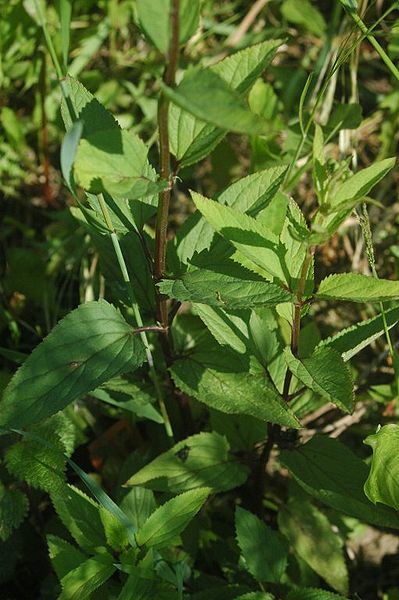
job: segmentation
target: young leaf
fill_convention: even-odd
[[[287,600],[348,600],[348,598],[342,596],[337,594],[314,588],[302,588],[293,590],[287,595]]]
[[[279,286],[265,281],[245,280],[232,277],[211,271],[201,269],[188,272],[173,280],[163,280],[159,283],[160,293],[181,301],[188,301],[221,307],[226,309],[254,308],[258,306],[274,306],[280,303],[292,301],[292,294]]]
[[[71,571],[66,574],[61,580],[62,592],[58,600],[85,600],[90,598],[95,590],[96,590],[108,580],[116,570],[113,557],[108,554],[101,554],[88,559]]]
[[[384,316],[380,314],[370,319],[360,322],[341,331],[333,336],[321,341],[316,348],[327,346],[332,348],[341,354],[343,360],[348,361],[359,352],[379,337],[385,333]],[[385,312],[385,322],[388,329],[390,329],[398,323],[399,319],[399,307],[395,307]]]
[[[243,484],[248,475],[248,469],[237,461],[234,457],[229,455],[230,446],[225,438],[215,432],[209,433],[204,432],[192,436],[176,444],[169,450],[162,454],[131,477],[125,484],[134,486],[150,483],[150,487],[156,490],[173,492],[177,493],[200,487],[210,488],[214,491],[226,491]]]
[[[397,451],[399,439],[399,425],[393,424],[389,424],[384,426],[374,434],[367,437],[364,443],[372,447],[373,455],[370,472],[364,487],[365,492],[368,498],[375,504],[379,502],[399,510],[399,463]]]
[[[399,299],[399,281],[394,281],[382,279],[355,273],[332,274],[322,280],[318,290],[316,296],[320,298],[345,300],[353,302],[376,302]]]
[[[342,542],[335,532],[333,532],[332,527],[326,516],[308,501],[302,498],[298,499],[294,497],[279,511],[278,520],[280,530],[287,538],[297,554],[319,575],[334,589],[344,594],[348,594],[348,573],[343,553]]]
[[[171,0],[140,0],[136,0],[137,13],[140,26],[145,34],[158,49],[162,54],[167,54],[171,37],[170,24]],[[180,44],[184,44],[195,32],[198,26],[199,18],[199,0],[180,0],[179,15],[179,38]]]
[[[39,345],[19,369],[6,388],[1,404],[0,427],[23,427],[56,413],[81,395],[88,392],[127,369],[131,370],[138,367],[143,363],[145,356],[144,348],[139,336],[133,336],[131,327],[113,306],[102,300],[87,303],[82,305],[67,315]]]
[[[198,489],[185,492],[168,501],[157,509],[148,519],[137,533],[137,542],[139,546],[146,546],[149,548],[161,548],[169,545],[180,534],[199,511],[211,492],[210,488],[198,488]]]
[[[212,226],[244,256],[252,263],[260,268],[268,278],[275,277],[287,284],[284,259],[285,250],[274,233],[251,217],[241,213],[237,210],[208,199],[195,192],[191,192],[193,199],[198,209]]]
[[[47,541],[50,559],[54,570],[60,580],[68,573],[76,568],[84,562],[88,557],[75,547],[68,542],[54,535],[50,534],[47,537]]]
[[[225,413],[234,414],[246,414],[265,421],[269,421],[289,427],[298,428],[300,424],[292,412],[269,380],[265,371],[259,368],[259,364],[249,373],[247,365],[243,364],[241,356],[231,351],[210,345],[208,347],[190,354],[186,357],[175,361],[170,369],[172,377],[176,384],[181,390],[213,408]]]
[[[0,540],[4,541],[8,539],[14,529],[16,529],[22,522],[26,516],[29,508],[29,504],[27,496],[23,492],[18,489],[6,488],[0,481]]]
[[[169,132],[172,151],[182,167],[187,166],[200,160],[209,154],[214,147],[224,138],[226,132],[213,126],[172,104],[170,108],[169,123]],[[242,94],[246,94],[256,79],[270,63],[282,41],[272,40],[248,47],[224,59],[210,68],[232,88]]]
[[[367,196],[377,183],[383,179],[386,175],[394,166],[397,158],[393,157],[376,162],[371,166],[361,170],[342,183],[334,193],[334,197],[331,201],[333,206],[337,207],[344,204],[349,201],[359,200]]]
[[[310,357],[299,360],[292,353],[289,348],[285,348],[285,356],[288,367],[295,376],[304,384],[327,400],[335,404],[345,412],[351,412],[354,398],[352,377],[349,369],[338,352],[329,347],[322,347],[314,352]]]
[[[231,87],[218,75],[210,69],[196,67],[187,71],[183,80],[175,89],[162,85],[163,93],[175,104],[199,119],[222,129],[245,134],[261,134],[267,132],[269,125],[265,120],[253,114],[245,105],[239,93]]]
[[[237,506],[235,516],[236,537],[248,570],[259,582],[279,583],[284,575],[288,560],[288,546],[281,534],[273,530],[257,517],[244,509]]]
[[[290,289],[294,291],[297,289],[303,265],[308,249],[307,239],[309,235],[309,231],[303,213],[294,200],[290,199],[288,205],[286,217],[280,237],[280,241],[286,249],[285,262],[289,275],[289,281]],[[313,290],[313,261],[309,268],[308,277],[308,281],[305,288],[305,292],[308,296]]]
[[[306,492],[325,504],[340,512],[356,518],[364,522],[383,527],[399,528],[399,516],[394,510],[383,506],[374,506],[367,498],[363,490],[369,471],[365,463],[348,448],[335,439],[315,435],[308,443],[293,451],[283,451],[280,456],[280,460]]]
[[[135,530],[140,528],[156,508],[156,504],[153,492],[150,490],[143,487],[135,486],[129,490],[122,500],[120,506],[132,524]]]

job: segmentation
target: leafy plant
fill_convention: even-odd
[[[60,114],[65,127],[60,154],[61,173],[72,204],[68,212],[99,263],[101,275],[85,301],[68,313],[32,351],[4,387],[0,415],[4,461],[0,465],[0,539],[6,542],[27,516],[29,491],[34,489],[33,511],[41,494],[47,493],[55,513],[46,532],[49,557],[57,580],[49,581],[49,594],[62,599],[164,599],[321,600],[355,598],[354,569],[344,549],[360,524],[399,529],[396,449],[397,424],[389,424],[367,437],[363,429],[355,433],[374,449],[371,465],[342,441],[318,433],[318,417],[328,411],[338,423],[356,423],[356,411],[374,401],[378,390],[362,377],[356,355],[386,339],[394,376],[388,387],[388,401],[397,401],[398,359],[391,337],[398,320],[399,282],[389,277],[378,277],[367,205],[379,206],[397,159],[384,156],[363,167],[331,150],[331,145],[362,124],[358,103],[338,103],[327,111],[336,75],[363,40],[354,34],[330,62],[332,30],[317,3],[271,2],[280,19],[325,42],[328,66],[315,65],[316,87],[310,78],[299,83],[293,102],[284,92],[278,57],[284,47],[283,30],[243,43],[242,48],[208,62],[203,44],[207,34],[224,23],[209,24],[209,2],[166,0],[107,3],[111,62],[119,68],[124,58],[114,37],[135,22],[138,50],[144,44],[152,59],[140,67],[146,83],[142,95],[130,81],[117,82],[126,103],[139,103],[141,122],[125,121],[115,105],[114,116],[99,99],[105,92],[90,93],[90,73],[79,79],[87,46],[99,49],[102,29],[82,42],[83,50],[71,61],[70,45],[75,33],[74,7],[68,0],[57,3],[57,11],[36,0],[29,6],[35,37],[45,43],[57,85],[51,100],[60,97]],[[362,223],[367,269],[325,272],[322,254],[356,213]],[[225,152],[227,138],[250,154],[245,175],[224,174],[224,190],[203,184],[199,172]],[[347,11],[346,28],[353,20],[395,77],[394,65],[359,17],[357,3],[341,1],[332,12],[333,23]],[[320,314],[350,305],[363,312],[347,328],[333,318],[334,331],[320,326]],[[3,108],[1,116],[11,146],[22,148],[26,142],[12,113]],[[180,227],[171,226],[171,215],[182,196],[190,199],[190,213]],[[307,201],[301,201],[301,184],[311,189]],[[85,471],[78,465],[80,453],[89,460]]]

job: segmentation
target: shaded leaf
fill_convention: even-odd
[[[88,557],[78,549],[66,541],[50,533],[47,537],[48,550],[52,566],[57,575],[60,580],[68,573],[76,568],[85,561]]]
[[[27,496],[20,489],[6,488],[0,481],[0,540],[4,541],[8,539],[14,529],[16,529],[22,522],[26,516],[29,508],[29,504]]]
[[[399,510],[399,463],[397,451],[399,440],[399,425],[393,424],[388,424],[379,429],[375,434],[369,436],[365,439],[364,443],[372,447],[373,453],[370,472],[364,487],[365,492],[370,500],[375,504],[379,502]]]
[[[114,561],[113,557],[107,554],[101,554],[88,559],[64,576],[61,581],[62,592],[58,600],[85,600],[91,597],[92,593],[107,581],[111,577],[115,570]]]

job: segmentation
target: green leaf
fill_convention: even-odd
[[[225,132],[199,119],[177,106],[172,104],[169,113],[169,132],[172,151],[182,167],[187,166],[200,160],[209,154],[214,147],[224,138]],[[254,45],[237,52],[209,68],[226,82],[230,87],[236,90],[241,94],[246,94],[256,79],[270,63],[277,49],[281,44],[281,40],[271,40]]]
[[[170,29],[170,22],[171,0],[153,0],[149,3],[148,0],[136,0],[137,13],[140,26],[145,34],[158,49],[162,53],[167,54],[169,46],[171,34]],[[184,44],[195,32],[198,27],[199,19],[199,0],[181,0],[179,10],[179,38],[180,44]]]
[[[151,579],[145,579],[144,577],[140,577],[139,573],[133,572],[129,576],[116,600],[152,600],[154,597],[154,581]]]
[[[255,360],[253,364],[254,368],[248,371],[248,366],[243,361],[240,355],[228,350],[209,345],[203,349],[199,349],[185,357],[174,362],[170,369],[172,377],[177,387],[189,395],[213,408],[225,413],[250,415],[258,419],[278,423],[284,426],[297,428],[301,425],[278,393],[268,378],[266,373]]]
[[[258,592],[250,592],[243,595],[241,595],[235,598],[235,600],[274,600],[275,598],[274,596],[268,593],[264,592],[256,591]]]
[[[149,517],[156,508],[156,505],[154,495],[152,491],[143,487],[135,486],[125,495],[121,502],[121,507],[133,525],[135,529],[139,529]]]
[[[163,280],[158,284],[161,292],[163,294],[181,301],[190,301],[221,307],[225,309],[254,308],[258,306],[274,306],[280,303],[292,301],[293,296],[281,287],[265,281],[247,280],[232,277],[211,271],[201,269],[188,272],[173,280]]]
[[[115,551],[119,552],[126,548],[129,544],[129,541],[126,529],[121,521],[113,514],[102,506],[99,507],[99,512],[104,531],[108,545]]]
[[[47,541],[50,559],[54,570],[60,580],[68,573],[76,568],[86,560],[87,556],[71,544],[55,535],[49,534],[47,537]]]
[[[385,333],[384,319],[382,313],[372,318],[360,322],[341,331],[333,336],[321,341],[318,345],[319,348],[326,346],[330,347],[340,353],[344,361],[348,361],[359,352],[379,337]],[[399,307],[395,307],[385,311],[385,321],[388,329],[390,329],[398,323],[399,319]]]
[[[76,118],[83,123],[83,137],[105,130],[114,129],[120,132],[120,126],[111,113],[75,78],[67,75],[65,79],[65,83],[69,94],[69,101]],[[68,106],[63,98],[61,105],[61,112],[66,130],[69,131],[73,124]]]
[[[224,130],[247,134],[261,134],[267,132],[269,125],[265,120],[251,112],[245,105],[239,93],[230,87],[214,70],[198,67],[187,70],[185,77],[175,89],[162,85],[163,93],[175,104],[199,119]]]
[[[264,226],[251,217],[242,213],[235,209],[218,203],[206,198],[195,192],[191,192],[194,202],[198,209],[210,224],[245,257],[253,264],[259,267],[267,278],[275,277],[287,284],[284,261],[285,248],[279,243],[278,237]]]
[[[6,488],[0,481],[0,540],[4,541],[8,539],[14,529],[16,529],[22,522],[26,516],[29,508],[29,504],[27,496],[20,489]]]
[[[309,0],[301,0],[300,4],[298,4],[297,0],[284,0],[282,7],[282,13],[286,20],[297,25],[302,25],[305,29],[317,36],[322,37],[326,28],[326,23],[320,11],[315,7],[312,4]]]
[[[353,302],[378,302],[399,299],[399,281],[394,281],[382,279],[355,273],[332,274],[322,280],[316,295],[320,298],[345,300]]]
[[[313,588],[302,588],[293,590],[287,595],[287,600],[348,600],[346,597],[319,589]]]
[[[72,454],[74,442],[74,428],[71,422],[62,414],[58,414],[45,421],[32,427],[32,433],[45,438],[49,444],[45,446],[35,440],[26,438],[12,445],[7,451],[5,456],[7,468],[13,475],[25,481],[33,487],[42,489],[46,491],[55,493],[64,487],[65,477],[66,457]]]
[[[76,182],[87,191],[96,194],[107,192],[115,198],[126,198],[132,200],[151,195],[166,187],[165,182],[156,182],[147,160],[148,149],[142,140],[133,132],[112,128],[110,129],[103,129],[87,135],[80,142],[75,156],[74,171]]]
[[[189,523],[199,511],[211,492],[210,488],[201,488],[189,491],[181,494],[170,500],[158,508],[148,519],[137,533],[137,542],[139,546],[145,546],[153,548],[160,548],[168,546],[186,527]]]
[[[55,4],[59,16],[61,28],[61,38],[62,54],[63,58],[64,66],[67,67],[68,61],[68,57],[70,41],[70,26],[72,11],[72,0],[57,0]]]
[[[99,511],[99,505],[77,488],[71,485],[66,485],[60,493],[52,495],[53,504],[56,511],[66,528],[81,547],[86,550],[92,550],[98,547],[106,546],[107,542]]]
[[[1,405],[0,427],[22,427],[38,421],[59,411],[80,396],[88,392],[127,369],[131,370],[141,365],[145,357],[144,347],[139,337],[132,334],[132,328],[113,306],[103,300],[84,304],[67,315],[37,347],[16,373],[7,387]]]
[[[258,581],[262,582],[279,583],[284,575],[287,566],[288,558],[288,546],[282,535],[273,530],[257,517],[244,509],[237,506],[235,516],[236,537],[248,570]]]
[[[289,274],[289,284],[291,290],[296,291],[301,274],[303,264],[306,257],[308,246],[307,239],[309,235],[309,231],[304,217],[302,212],[294,200],[290,199],[288,204],[286,217],[280,237],[280,241],[284,246],[286,250],[285,259],[285,264]],[[313,261],[309,268],[308,279],[305,289],[305,294],[308,295],[313,291]]]
[[[374,506],[367,498],[363,490],[369,471],[367,465],[338,440],[320,436],[316,436],[306,444],[295,450],[281,452],[280,459],[283,465],[288,469],[299,484],[306,492],[325,504],[340,512],[356,518],[364,522],[383,527],[399,528],[399,515],[393,510],[383,506]]]
[[[75,184],[73,174],[73,165],[75,161],[76,154],[79,143],[82,136],[83,128],[83,121],[76,121],[67,132],[62,143],[60,155],[61,170],[65,181],[72,192],[75,193]]]
[[[300,557],[335,590],[344,594],[348,594],[348,574],[343,551],[343,543],[333,530],[331,524],[325,515],[308,501],[303,499],[293,497],[279,512],[278,519],[280,531],[286,536],[296,553]]]
[[[192,436],[176,444],[169,450],[158,457],[132,476],[125,484],[135,486],[150,483],[151,488],[161,491],[169,491],[177,493],[200,487],[210,488],[214,491],[225,491],[240,486],[246,479],[248,475],[248,469],[229,454],[230,448],[226,438],[214,432],[210,433],[203,432]]]
[[[249,343],[249,335],[247,323],[250,317],[250,311],[239,311],[226,313],[222,308],[214,308],[204,304],[195,304],[193,307],[193,313],[199,316],[217,342],[221,345],[227,345],[235,351],[242,354],[246,354]]]
[[[71,571],[66,574],[61,580],[62,592],[58,600],[85,600],[90,598],[94,591],[106,582],[112,575],[117,568],[113,565],[114,560],[113,557],[107,554],[101,554],[87,560]]]
[[[323,347],[316,350],[309,358],[297,359],[287,347],[284,352],[288,367],[293,374],[304,384],[330,402],[334,403],[345,412],[351,412],[353,407],[354,395],[352,377],[349,369],[338,352],[329,347]]]
[[[375,434],[369,436],[365,439],[364,443],[372,447],[373,453],[370,472],[364,487],[365,492],[370,500],[375,504],[379,502],[399,510],[399,463],[397,451],[399,438],[399,425],[393,424],[388,424],[379,429]]]

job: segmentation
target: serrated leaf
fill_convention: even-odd
[[[169,491],[177,493],[200,487],[210,488],[214,491],[226,491],[243,484],[248,475],[248,469],[229,454],[230,448],[226,438],[214,432],[210,433],[203,432],[192,436],[174,445],[171,449],[159,456],[135,474],[127,481],[125,485],[142,485],[150,483],[150,488],[161,491]]]
[[[302,498],[298,499],[294,497],[279,511],[278,519],[280,531],[286,536],[296,553],[300,557],[335,590],[344,594],[348,594],[348,574],[343,552],[343,543],[333,530],[331,524],[325,515],[308,501]]]
[[[399,281],[394,281],[382,279],[355,273],[332,274],[322,280],[318,290],[316,296],[320,298],[345,300],[353,302],[378,302],[399,299]]]
[[[26,516],[29,508],[29,502],[27,496],[20,490],[16,488],[6,488],[0,481],[0,540],[4,541],[8,539],[14,529],[16,529],[22,522]]]
[[[217,348],[210,346],[190,354],[186,357],[175,361],[170,369],[173,380],[178,388],[205,404],[222,412],[232,414],[246,414],[265,421],[269,421],[289,427],[297,428],[301,425],[268,379],[266,373],[258,365],[250,372],[247,365],[243,363],[240,355],[226,349]]]
[[[78,549],[66,541],[54,535],[50,534],[47,537],[47,541],[50,559],[54,570],[60,580],[68,573],[84,562],[88,557]]]
[[[225,131],[216,128],[199,119],[177,106],[172,104],[169,113],[169,132],[172,151],[182,166],[187,166],[202,159],[225,137]],[[233,54],[210,68],[232,88],[243,94],[248,91],[256,79],[270,63],[281,41],[276,39],[251,46]]]
[[[102,554],[88,559],[63,577],[61,581],[62,592],[58,600],[85,600],[91,597],[94,591],[106,582],[116,570],[113,557],[107,554]]]
[[[368,499],[363,490],[369,471],[367,465],[348,448],[336,439],[320,436],[316,436],[307,443],[294,451],[283,451],[280,455],[281,462],[291,473],[300,486],[309,494],[320,501],[338,511],[358,519],[364,522],[383,527],[399,528],[399,516],[395,510],[382,506],[374,506]]]
[[[119,552],[126,548],[129,544],[129,541],[126,529],[119,519],[105,508],[101,506],[99,508],[99,512],[105,535],[108,545],[115,551]]]
[[[249,343],[248,323],[250,316],[250,311],[240,311],[226,313],[223,309],[212,307],[208,305],[196,303],[192,309],[194,314],[198,315],[213,336],[220,345],[227,345],[235,351],[242,354],[246,354]]]
[[[286,283],[286,270],[284,262],[285,249],[280,243],[277,236],[253,218],[227,206],[222,205],[206,198],[195,192],[192,192],[192,197],[198,209],[212,226],[246,258],[261,269],[268,278],[276,277],[280,281]]]
[[[252,113],[245,105],[240,94],[231,87],[213,70],[200,67],[194,67],[186,72],[185,77],[175,89],[162,85],[163,93],[175,104],[199,119],[216,127],[229,131],[246,134],[259,134],[266,133],[269,127],[268,122]]]
[[[282,182],[286,169],[285,165],[272,168],[257,172],[240,179],[231,185],[218,196],[217,202],[235,208],[240,211],[254,217],[264,208],[268,205],[275,196]],[[195,252],[199,253],[205,249],[209,249],[215,234],[214,228],[198,212],[191,215],[177,232],[174,241],[179,259],[184,263],[189,262]]]
[[[284,246],[286,250],[285,257],[286,268],[289,274],[289,281],[290,289],[294,291],[297,290],[298,284],[301,274],[303,264],[306,257],[308,244],[307,240],[309,232],[303,213],[294,200],[290,199],[288,204],[286,217],[280,237],[280,241]],[[306,296],[313,291],[313,261],[309,268],[308,279],[305,289]]]
[[[155,510],[156,506],[154,495],[152,491],[143,487],[135,486],[124,496],[121,502],[121,508],[127,516],[133,525],[135,529],[139,529]]]
[[[86,550],[92,550],[98,547],[106,546],[107,542],[99,511],[99,505],[77,488],[71,485],[66,485],[61,493],[51,495],[53,504],[56,511],[66,528],[81,547]]]
[[[383,179],[390,170],[395,166],[396,158],[394,157],[378,161],[369,167],[361,170],[344,181],[334,192],[332,203],[334,207],[341,205],[349,201],[359,200],[367,196],[376,184]]]
[[[131,370],[141,365],[145,357],[144,347],[139,337],[132,334],[132,328],[113,306],[102,300],[84,304],[67,315],[37,347],[20,368],[6,388],[1,404],[0,427],[23,427],[56,413],[81,395],[88,392],[127,369]]]
[[[328,346],[340,353],[344,361],[348,361],[359,352],[379,337],[385,333],[384,317],[380,314],[372,318],[360,322],[341,331],[333,336],[321,341],[316,348]],[[397,324],[399,320],[399,307],[395,307],[385,311],[385,320],[388,330]]]
[[[56,493],[64,487],[65,477],[66,457],[72,454],[74,443],[74,428],[71,422],[61,413],[52,417],[44,422],[32,427],[31,432],[46,439],[49,445],[45,446],[32,439],[24,439],[12,445],[7,451],[5,456],[7,468],[13,475],[25,481],[33,487],[42,489],[48,492]]]
[[[171,37],[170,28],[170,22],[171,0],[140,0],[136,0],[137,13],[140,26],[145,34],[158,49],[162,54],[167,54]],[[179,8],[179,38],[180,44],[185,43],[195,32],[198,26],[199,18],[199,0],[181,0]]]
[[[235,524],[237,541],[245,561],[246,567],[251,574],[260,582],[279,583],[284,575],[288,560],[288,546],[282,535],[273,530],[257,517],[244,509],[237,506],[235,516]]]
[[[399,425],[393,424],[389,424],[384,426],[374,434],[367,437],[363,442],[372,448],[373,454],[370,471],[364,489],[367,496],[374,504],[379,502],[399,510],[399,463],[397,451],[399,440]]]
[[[76,118],[83,123],[83,136],[90,135],[105,129],[114,129],[120,132],[120,126],[111,113],[75,78],[67,75],[65,79],[65,84],[68,90],[68,97]],[[61,112],[65,127],[67,131],[73,126],[68,106],[64,98],[61,104]]]
[[[289,369],[301,382],[314,391],[346,412],[351,412],[353,406],[354,396],[352,376],[349,369],[338,352],[329,347],[323,347],[318,349],[308,358],[299,359],[294,356],[288,347],[284,350],[285,358]]]
[[[337,594],[314,588],[302,588],[293,590],[287,595],[287,600],[348,600],[348,598],[342,596]]]
[[[245,280],[203,269],[188,272],[173,280],[162,280],[158,285],[161,293],[181,301],[188,301],[220,307],[229,310],[244,308],[253,308],[261,306],[274,306],[280,303],[292,301],[293,297],[291,293],[279,286],[265,281]]]
[[[137,542],[139,546],[146,546],[149,548],[161,548],[167,546],[180,534],[199,511],[211,492],[210,488],[200,488],[194,490],[188,491],[181,494],[170,500],[158,508],[147,520],[137,533]]]

